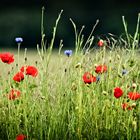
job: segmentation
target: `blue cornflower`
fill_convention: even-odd
[[[68,57],[72,55],[72,50],[66,50],[65,49],[64,54],[68,56]]]
[[[100,76],[97,76],[96,79],[98,83],[100,80]]]
[[[128,73],[128,71],[124,69],[122,71],[122,75],[124,75]]]
[[[16,37],[15,39],[16,43],[20,43],[23,42],[23,38],[19,37]]]

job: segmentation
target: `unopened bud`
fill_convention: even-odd
[[[108,95],[108,92],[104,91],[101,93],[106,96]]]
[[[112,58],[110,56],[109,58],[109,62],[112,62]]]
[[[72,83],[72,86],[71,88],[74,92],[77,88],[75,83],[74,83]]]
[[[136,88],[137,87],[136,83],[133,83],[132,86],[132,88]]]
[[[94,64],[95,69],[98,65],[96,64]]]
[[[136,107],[136,103],[132,103],[132,108],[135,108]]]
[[[25,59],[25,62],[27,62],[27,57],[23,58]]]
[[[117,55],[117,59],[120,60],[120,55]]]
[[[77,68],[81,67],[81,63],[80,62],[76,64],[75,67],[76,68]]]

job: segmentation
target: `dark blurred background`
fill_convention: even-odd
[[[74,33],[72,25],[69,18],[73,19],[79,30],[83,24],[86,26],[84,32],[85,36],[89,35],[90,31],[98,18],[100,21],[94,33],[95,36],[106,35],[107,33],[111,33],[120,36],[124,31],[122,20],[122,16],[124,15],[127,21],[130,34],[133,34],[135,30],[138,13],[140,12],[140,0],[69,0],[71,1],[65,0],[49,0],[45,1],[35,0],[14,0],[10,1],[6,0],[0,2],[0,47],[16,47],[15,41],[14,41],[17,36],[23,37],[24,41],[22,45],[24,47],[30,47],[36,48],[36,44],[40,43],[41,35],[41,31],[40,27],[41,21],[41,10],[43,5],[45,8],[45,12],[44,19],[45,17],[45,22],[44,26],[47,40],[50,41],[52,34],[54,24],[59,12],[63,9],[64,11],[58,27],[57,34],[56,43],[55,41],[56,48],[60,39],[64,39],[64,46],[68,47],[72,47],[74,43]]]

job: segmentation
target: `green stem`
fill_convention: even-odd
[[[128,47],[130,47],[130,40],[127,28],[127,26],[124,16],[122,16],[123,23],[126,35],[128,43]]]
[[[20,49],[21,43],[18,43],[18,71],[19,69],[19,61]]]

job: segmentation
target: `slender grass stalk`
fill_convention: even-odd
[[[129,35],[126,21],[125,22],[125,18],[126,17],[122,16],[122,19],[125,32],[127,39],[128,44],[128,48],[131,48],[131,44]]]
[[[26,65],[27,62],[27,48],[25,48],[24,53],[24,61]]]
[[[48,49],[48,55],[46,61],[46,69],[48,66],[49,62],[52,51],[54,44],[54,42],[56,34],[57,27],[60,19],[63,12],[63,10],[61,10],[61,12],[59,14],[54,27],[53,30],[53,34],[52,39],[50,45]]]
[[[59,56],[63,47],[63,40],[60,40],[59,48],[58,53]]]
[[[75,35],[75,55],[77,55],[79,51],[81,54],[82,51],[86,51],[87,52],[90,48],[93,43],[94,38],[93,33],[96,27],[99,22],[99,20],[97,20],[91,31],[90,36],[89,34],[88,38],[84,44],[84,35],[82,35],[83,29],[84,31],[85,26],[82,26],[81,30],[78,32],[76,25],[72,19],[70,17],[70,20],[73,26]]]
[[[94,36],[92,36],[95,29],[99,22],[99,20],[96,20],[96,22],[91,31],[89,36],[88,37],[87,41],[86,42],[83,47],[84,50],[89,42],[90,42],[89,48],[91,46],[94,38],[92,37]]]
[[[138,47],[138,40],[139,34],[139,30],[140,26],[139,28],[140,24],[140,14],[139,12],[137,21],[136,30],[134,36],[134,38],[132,44],[132,48],[134,49]],[[137,45],[137,46],[136,47],[136,45]]]
[[[20,49],[21,43],[18,43],[18,70],[19,70],[20,58]]]
[[[45,8],[43,6],[42,8],[41,21],[41,34],[42,38],[44,34],[44,14]]]
[[[83,40],[84,36],[82,35],[83,29],[84,31],[85,26],[82,26],[82,27],[79,33],[78,33],[76,25],[72,19],[70,17],[70,20],[73,26],[75,35],[75,55],[79,54],[77,53],[80,52],[83,44]]]

